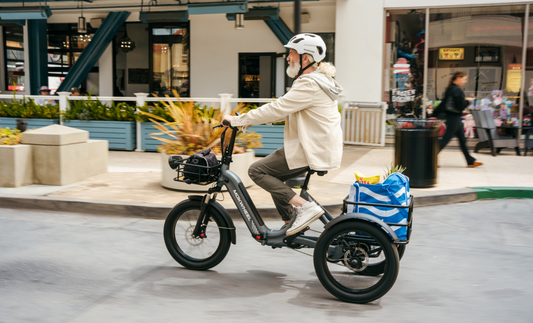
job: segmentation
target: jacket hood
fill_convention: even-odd
[[[316,82],[332,100],[337,100],[338,97],[343,90],[343,88],[332,78],[328,77],[324,74],[317,71],[311,72],[313,73],[305,74],[298,77],[301,78],[310,78]]]

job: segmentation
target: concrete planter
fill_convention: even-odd
[[[248,131],[253,131],[262,136],[261,141],[263,148],[254,148],[257,156],[266,156],[272,153],[276,150],[284,146],[284,125],[256,125],[248,128]]]
[[[27,121],[27,128],[28,130],[35,129],[54,124],[59,124],[59,119],[39,119],[23,118],[1,117],[0,120],[0,128],[6,128],[15,129],[17,125],[17,120],[20,119],[26,119]]]
[[[29,145],[19,144],[21,145],[0,145],[0,187],[18,187],[33,184],[33,164],[32,147]]]
[[[99,140],[107,140],[109,143],[109,150],[120,150],[133,151],[136,147],[136,123],[133,121],[111,121],[89,120],[71,120],[63,124],[67,126],[83,130],[88,131],[90,139]]]
[[[168,163],[168,159],[171,155],[161,153],[162,178],[161,185],[166,188],[174,190],[200,192],[206,192],[212,185],[201,185],[187,184],[182,182],[174,181],[176,175],[176,171],[171,169]],[[230,170],[234,172],[242,181],[245,187],[252,186],[253,182],[248,175],[248,170],[250,166],[254,161],[255,154],[253,150],[249,150],[245,153],[241,154],[236,154],[232,155],[233,161],[230,166]],[[185,160],[188,156],[181,155]]]

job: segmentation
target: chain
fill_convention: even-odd
[[[296,249],[290,248],[292,250],[308,256],[313,257],[313,255],[306,253],[302,251]],[[332,264],[345,268],[348,268],[343,264],[329,262]]]
[[[292,250],[303,254],[308,256],[313,257],[313,255],[306,253],[302,251],[296,249],[290,248]]]

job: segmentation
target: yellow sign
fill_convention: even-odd
[[[507,83],[506,90],[510,92],[516,93],[520,92],[521,83],[522,69],[522,65],[520,64],[509,64],[509,66],[507,72]]]
[[[439,51],[439,60],[463,60],[464,58],[464,48],[440,48]]]

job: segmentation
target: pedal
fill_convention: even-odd
[[[302,235],[306,232],[305,231],[309,230],[310,228],[308,225],[307,227],[303,229],[297,233],[293,235],[285,237],[283,240],[284,244],[285,242],[289,248],[297,249],[305,247],[305,246],[295,243],[293,243],[293,240]]]

